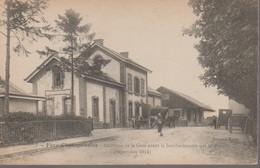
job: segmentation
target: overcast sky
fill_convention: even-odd
[[[215,88],[205,88],[202,83],[197,77],[204,72],[198,63],[197,59],[198,53],[193,46],[198,41],[192,37],[182,35],[183,28],[187,28],[193,23],[196,18],[188,4],[188,0],[50,0],[50,5],[45,14],[48,21],[52,22],[56,19],[58,14],[62,15],[66,9],[71,8],[80,13],[84,19],[84,23],[92,23],[91,31],[96,33],[95,39],[104,39],[104,45],[118,52],[129,52],[129,57],[135,61],[153,71],[149,76],[148,85],[155,89],[161,86],[186,94],[208,105],[217,111],[221,108],[227,108],[228,102],[227,97],[219,96]],[[47,41],[39,41],[38,43],[26,44],[32,54],[28,57],[22,55],[18,57],[17,54],[12,53],[11,66],[11,81],[26,91],[31,92],[31,84],[28,84],[23,80],[44,60],[32,51],[46,45]],[[1,52],[0,59],[0,75],[4,78],[5,48],[5,37],[0,33],[1,44],[0,45]],[[4,0],[0,0],[1,4]]]

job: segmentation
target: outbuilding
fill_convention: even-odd
[[[17,112],[19,111],[37,113],[38,111],[38,102],[44,100],[45,98],[43,97],[27,93],[12,83],[10,81],[9,88],[9,112]],[[0,115],[2,115],[4,111],[5,93],[5,81],[0,78]]]
[[[168,107],[169,109],[169,114],[173,113],[173,115],[177,116],[181,119],[186,119],[188,122],[188,126],[192,126],[203,125],[204,121],[204,112],[214,112],[214,110],[206,105],[195,99],[189,96],[179,92],[169,89],[165,87],[162,86],[157,89],[157,91],[164,95],[162,101],[162,106],[164,107]]]

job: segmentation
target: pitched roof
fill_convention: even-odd
[[[32,94],[27,93],[23,90],[11,82],[9,82],[9,96],[15,98],[32,99],[37,100],[41,100],[45,98],[43,97]],[[0,97],[4,97],[5,95],[5,81],[1,79],[0,80]]]
[[[185,94],[169,89],[165,87],[162,86],[157,89],[159,91],[161,89],[167,90],[167,91],[179,96],[183,98],[189,102],[201,108],[205,111],[210,111],[214,112],[216,110],[214,110],[210,107],[199,101]]]
[[[148,86],[148,94],[155,95],[156,96],[163,97],[163,94],[162,94],[154,89]]]
[[[38,73],[50,62],[54,59],[56,60],[67,67],[67,68],[71,69],[71,64],[67,59],[58,57],[58,56],[53,55],[49,57],[39,66],[24,80],[31,83],[31,79]],[[99,76],[92,76],[94,75],[80,73],[81,76],[87,78],[92,79],[98,81],[107,83],[119,86],[123,86],[123,84],[117,82],[113,79],[107,75],[105,74],[103,74]],[[79,73],[78,70],[77,73]],[[76,73],[76,70],[75,71]]]
[[[66,65],[68,64],[66,64],[63,62],[62,62],[58,56],[53,55],[51,56],[50,56],[40,64],[41,65],[37,67],[29,76],[24,79],[25,81],[30,82],[30,81],[39,71],[40,73],[40,69],[41,71],[43,67],[47,65],[50,61],[54,59],[60,62],[65,64]]]
[[[145,67],[137,63],[131,59],[126,57],[119,53],[100,44],[96,42],[92,44],[91,48],[95,46],[95,45],[101,48],[102,48],[107,51],[114,55],[121,60],[134,66],[146,71],[151,73],[152,71]]]

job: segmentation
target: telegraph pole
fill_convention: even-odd
[[[7,37],[6,50],[6,61],[5,78],[5,108],[4,112],[5,114],[9,113],[9,88],[10,72],[10,6],[11,0],[7,0],[6,3],[7,1],[7,7],[6,11],[7,15],[7,32],[6,39]]]
[[[72,65],[71,78],[71,114],[72,114],[76,113],[74,111],[74,64],[73,51],[74,43],[73,45],[73,41],[71,38],[71,65],[72,63],[71,67]],[[72,33],[71,36],[72,38]]]

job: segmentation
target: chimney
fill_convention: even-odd
[[[103,46],[104,39],[95,39],[94,42],[99,44]]]
[[[128,58],[129,52],[120,52],[120,54],[127,58]]]

